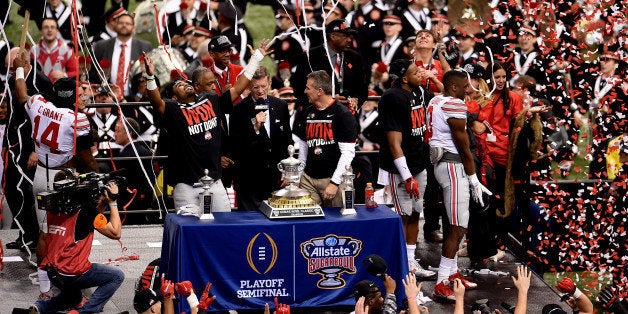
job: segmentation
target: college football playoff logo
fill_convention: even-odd
[[[345,286],[345,281],[340,276],[343,272],[352,273],[356,273],[355,258],[361,250],[363,244],[360,240],[345,236],[338,236],[334,234],[330,234],[319,238],[314,238],[300,244],[302,255],[308,260],[308,274],[320,274],[323,277],[317,282],[317,286],[322,289],[337,289]]]
[[[258,233],[249,241],[246,252],[247,261],[252,270],[258,274],[262,274],[259,269],[264,269],[263,274],[268,273],[274,266],[277,260],[278,254],[277,246],[274,240],[267,233],[263,233],[264,237],[259,238],[262,233]]]

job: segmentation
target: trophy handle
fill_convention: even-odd
[[[277,165],[278,170],[283,173],[284,171],[284,167],[282,163],[280,161]]]
[[[357,241],[353,240],[351,240],[347,245],[351,247],[352,249],[352,253],[355,254],[359,252],[361,248],[361,243]]]
[[[304,162],[300,162],[298,166],[298,172],[301,173],[303,172],[301,171],[303,171],[305,167],[305,163]]]

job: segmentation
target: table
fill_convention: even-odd
[[[191,280],[199,298],[207,282],[213,282],[211,293],[218,297],[209,310],[226,310],[263,309],[265,303],[272,304],[276,295],[280,302],[295,307],[347,306],[355,304],[351,289],[358,282],[365,279],[375,280],[383,291],[383,282],[365,272],[362,259],[371,254],[378,254],[388,262],[388,272],[397,282],[397,295],[399,300],[403,299],[403,286],[401,280],[408,270],[407,256],[401,218],[384,205],[370,210],[362,206],[356,206],[357,215],[341,215],[338,208],[325,208],[325,217],[269,221],[261,212],[246,212],[214,213],[215,220],[200,220],[196,217],[168,214],[165,221],[161,259],[161,270],[169,280],[175,282]],[[178,312],[190,310],[186,301],[177,305]]]

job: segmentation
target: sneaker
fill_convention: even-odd
[[[81,303],[80,301],[75,307],[77,309],[79,309],[83,307],[89,300],[87,297],[83,296],[82,297]]]
[[[497,250],[497,253],[489,258],[495,262],[496,262],[500,260],[505,257],[505,252],[502,250]]]
[[[419,261],[414,259],[412,259],[408,261],[409,265],[409,268],[410,272],[414,273],[416,277],[421,278],[427,278],[432,277],[436,275],[436,272],[429,270],[424,269],[419,263]]]
[[[37,305],[35,304],[34,304],[30,306],[29,311],[30,309],[30,314],[37,314],[41,313]]]
[[[53,296],[51,292],[52,291],[47,291],[49,292],[43,292],[38,296],[38,300],[50,300]]]
[[[472,282],[468,280],[461,275],[460,271],[459,271],[454,274],[450,275],[448,279],[451,281],[452,281],[455,279],[460,279],[463,284],[467,290],[473,289],[477,288],[477,283]]]
[[[448,284],[445,284],[446,281],[443,281],[434,286],[434,290],[433,299],[437,301],[444,301],[455,302],[455,297],[454,293]]]

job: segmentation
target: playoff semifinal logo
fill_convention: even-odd
[[[345,282],[339,275],[344,272],[356,273],[355,258],[361,250],[363,244],[360,240],[345,236],[339,236],[332,234],[309,240],[300,244],[302,254],[308,261],[308,274],[320,274],[323,278],[318,281],[317,286],[323,289],[337,289],[345,286]]]

